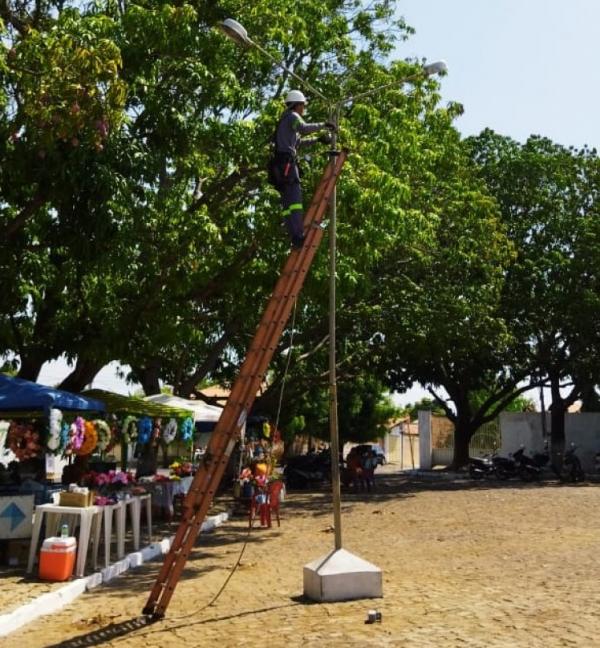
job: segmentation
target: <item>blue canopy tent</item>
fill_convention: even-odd
[[[46,416],[51,408],[55,408],[68,411],[88,411],[101,412],[105,411],[105,406],[102,401],[46,386],[33,382],[0,374],[0,418],[6,418],[24,416]]]

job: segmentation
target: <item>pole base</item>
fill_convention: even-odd
[[[352,554],[344,549],[338,549],[303,566],[304,595],[309,599],[320,602],[331,602],[367,598],[379,598],[383,596],[382,585],[382,571],[374,565]]]

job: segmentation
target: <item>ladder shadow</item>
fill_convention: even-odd
[[[99,646],[134,633],[136,638],[142,637],[163,632],[170,632],[178,629],[241,618],[297,606],[311,602],[301,597],[291,597],[290,602],[282,604],[248,610],[236,613],[214,616],[193,621],[189,619],[199,612],[197,611],[183,617],[177,617],[157,621],[145,616],[136,617],[120,622],[111,624],[79,636],[46,646],[46,648],[83,648],[93,646]],[[174,624],[169,621],[181,621],[181,623]]]

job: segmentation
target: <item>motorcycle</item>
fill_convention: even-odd
[[[505,480],[519,476],[521,461],[524,451],[523,445],[514,453],[509,453],[508,457],[498,456],[494,456],[492,459],[496,476],[500,480]]]
[[[479,457],[470,457],[468,471],[469,469],[469,476],[475,480],[480,480],[486,477],[494,476],[495,474],[493,460],[494,454],[489,454]]]
[[[550,461],[550,454],[548,449],[547,441],[544,445],[544,449],[542,452],[536,453],[531,457],[524,452],[520,455],[519,470],[520,477],[525,481],[532,481],[541,478],[545,468]]]
[[[571,447],[565,454],[563,465],[563,479],[566,479],[572,482],[579,482],[585,480],[585,475],[580,460],[575,453],[578,447],[573,443],[571,443]]]

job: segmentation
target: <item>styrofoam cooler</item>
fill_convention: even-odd
[[[39,576],[41,580],[56,581],[63,581],[67,580],[72,576],[75,562],[76,552],[76,539],[73,537],[51,537],[45,539],[41,547],[39,566]]]

